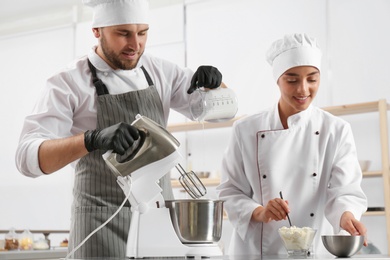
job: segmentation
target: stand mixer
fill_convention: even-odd
[[[162,190],[158,184],[159,179],[168,173],[175,165],[181,174],[179,181],[192,198],[199,198],[206,194],[206,189],[197,176],[192,172],[185,172],[179,163],[181,156],[178,150],[180,143],[166,130],[155,122],[144,116],[137,115],[136,120],[132,123],[140,132],[139,144],[131,154],[122,156],[109,151],[103,155],[104,160],[117,177],[117,181],[131,203],[132,217],[128,238],[126,256],[130,258],[159,257],[200,257],[221,256],[222,252],[217,244],[211,243],[183,244],[179,238],[173,226],[171,216],[161,193]]]

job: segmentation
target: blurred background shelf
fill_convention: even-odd
[[[382,169],[378,171],[363,171],[363,178],[382,178],[384,197],[384,207],[380,210],[376,209],[373,211],[368,210],[364,215],[367,216],[384,216],[386,220],[387,249],[389,254],[390,244],[390,176],[389,153],[388,128],[388,115],[387,111],[390,110],[390,106],[384,98],[378,101],[347,105],[327,107],[323,108],[326,111],[338,116],[355,114],[370,113],[374,112],[379,113],[379,136],[381,148],[381,165]]]
[[[383,216],[385,215],[385,211],[367,211],[367,212],[363,214],[366,216]]]
[[[167,130],[172,133],[175,132],[181,132],[198,130],[213,129],[218,128],[231,127],[235,121],[241,118],[246,117],[244,116],[240,116],[232,119],[228,121],[212,123],[204,122],[200,122],[194,121],[182,123],[170,124],[167,126]]]
[[[380,177],[384,174],[383,173],[382,171],[365,171],[367,172],[363,172],[363,177]]]
[[[201,182],[207,187],[208,186],[216,186],[220,183],[220,179],[218,178],[200,178]],[[172,188],[178,188],[182,187],[179,181],[177,180],[171,180],[171,181]]]

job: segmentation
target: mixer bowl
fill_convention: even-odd
[[[223,214],[223,201],[219,200],[193,199],[195,200],[186,199],[181,200],[169,200],[165,201],[165,205],[169,210],[172,222],[177,235],[182,243],[192,244],[195,243],[212,243],[217,242],[220,240],[222,232]]]
[[[332,254],[338,257],[349,257],[355,254],[362,248],[364,241],[364,236],[359,236],[339,235],[323,235],[322,237],[322,241],[326,249]]]

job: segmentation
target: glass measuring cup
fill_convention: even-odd
[[[236,114],[238,110],[238,104],[236,95],[232,89],[220,87],[216,89],[211,89],[200,88],[196,90],[191,94],[190,99],[190,110],[192,118],[197,121],[214,122],[220,122],[232,119]]]

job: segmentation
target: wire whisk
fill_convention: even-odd
[[[192,171],[186,172],[183,168],[179,163],[176,167],[180,174],[179,181],[182,186],[186,191],[192,198],[197,199],[203,196],[207,193],[207,191],[204,185],[195,173]]]

